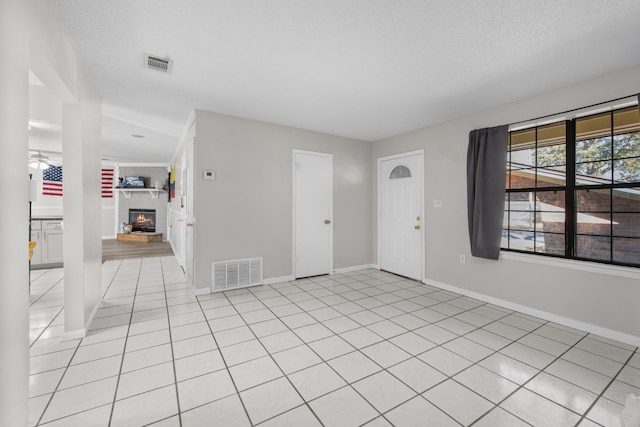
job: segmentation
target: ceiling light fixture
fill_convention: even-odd
[[[43,170],[48,169],[50,165],[48,156],[44,156],[40,151],[36,154],[34,154],[30,156],[29,161],[29,166],[33,168]]]

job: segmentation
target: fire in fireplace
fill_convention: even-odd
[[[129,224],[131,224],[133,228],[132,229],[133,232],[155,232],[156,213],[155,209],[142,209],[138,208],[136,209],[129,209]]]

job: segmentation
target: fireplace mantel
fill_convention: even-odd
[[[156,199],[159,197],[159,193],[165,192],[168,190],[149,188],[116,188],[113,190],[120,192],[126,198],[131,198],[132,192],[148,192],[152,198]]]

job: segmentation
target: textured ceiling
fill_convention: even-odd
[[[103,156],[122,161],[170,161],[192,109],[201,109],[370,141],[379,140],[625,68],[640,64],[640,1],[636,0],[294,0],[112,0],[108,1],[52,0],[53,6],[103,99],[104,129]],[[143,52],[174,59],[173,74],[167,75],[142,68]],[[133,143],[132,132],[145,135]]]

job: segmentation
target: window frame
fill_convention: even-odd
[[[537,216],[542,215],[543,209],[538,210],[536,204],[530,214],[534,214],[532,234],[534,243],[532,250],[501,246],[501,254],[521,254],[526,256],[533,255],[570,261],[570,265],[581,265],[593,263],[608,266],[607,272],[618,267],[625,269],[640,270],[640,260],[636,263],[630,263],[614,260],[614,242],[617,237],[636,239],[640,246],[640,237],[630,236],[615,236],[613,218],[616,213],[613,201],[615,190],[640,187],[640,180],[629,182],[616,182],[614,172],[616,158],[614,152],[616,136],[634,132],[640,132],[640,129],[616,133],[615,114],[620,111],[630,109],[629,105],[609,109],[607,112],[599,111],[570,118],[562,118],[515,129],[509,131],[509,142],[506,160],[508,173],[505,189],[505,220],[503,220],[503,233],[507,233],[507,246],[511,246],[512,231],[519,229],[512,227],[511,214],[518,211],[511,208],[512,194],[523,194],[550,191],[564,191],[564,254],[539,252],[536,247],[537,239]],[[578,184],[576,149],[577,142],[576,123],[582,120],[596,117],[608,113],[610,122],[609,133],[605,136],[610,139],[610,159],[612,169],[610,182],[597,184],[589,183]],[[578,192],[585,190],[605,190],[609,192],[610,201],[608,213],[610,230],[608,235],[594,237],[607,237],[609,246],[607,259],[596,259],[577,255],[576,242],[580,235],[590,236],[590,234],[578,234],[578,223],[577,208]],[[563,122],[565,127],[564,152],[565,186],[538,186],[538,170],[550,167],[538,165],[538,159],[539,147],[538,130],[545,127],[561,125]],[[535,172],[533,186],[512,188],[514,172],[512,161],[512,144],[512,133],[534,131],[535,135],[533,146],[534,159],[528,167]]]

